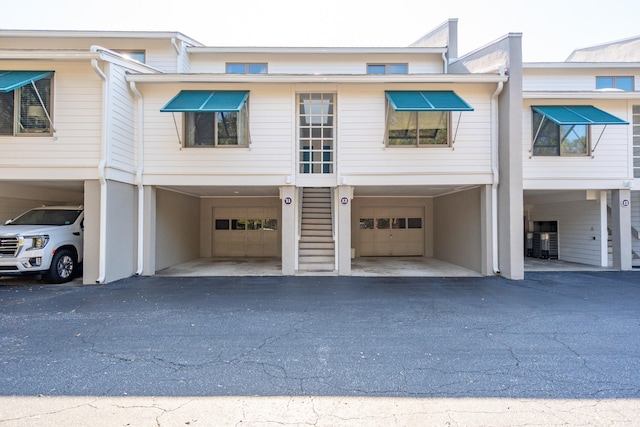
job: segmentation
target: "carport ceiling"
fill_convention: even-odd
[[[474,186],[357,186],[354,192],[355,197],[434,197],[467,190]],[[279,197],[279,187],[245,186],[217,186],[213,187],[203,186],[163,186],[162,189],[179,192],[197,197]]]

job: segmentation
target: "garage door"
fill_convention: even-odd
[[[277,208],[249,207],[235,208],[213,208],[213,245],[212,252],[215,257],[275,257],[280,256],[278,249],[279,234],[278,229]]]
[[[365,207],[360,209],[360,221],[359,238],[360,256],[424,256],[424,209],[420,207]]]

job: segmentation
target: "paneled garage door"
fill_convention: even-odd
[[[278,249],[279,238],[277,208],[249,207],[213,208],[213,253],[215,257],[276,257],[280,256]]]
[[[420,207],[364,207],[360,209],[359,232],[360,256],[424,256],[424,209]]]

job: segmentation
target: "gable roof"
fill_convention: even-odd
[[[574,50],[572,54],[566,59],[566,62],[608,62],[612,63],[619,62],[640,62],[640,35],[635,37],[603,44]]]

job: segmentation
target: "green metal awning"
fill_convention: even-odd
[[[15,71],[0,71],[0,92],[6,93],[27,85],[31,83],[53,75],[53,71]]]
[[[577,106],[531,106],[533,110],[543,115],[552,121],[559,125],[591,125],[628,124],[628,122],[595,107],[588,105],[579,105]]]
[[[387,98],[395,111],[473,111],[474,109],[465,101],[453,91],[385,91]]]
[[[236,112],[240,111],[248,96],[249,91],[222,91],[200,90],[183,90],[167,103],[160,111],[163,112],[198,112],[202,113],[209,112]]]

